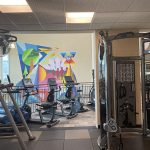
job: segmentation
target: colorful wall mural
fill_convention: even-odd
[[[27,43],[17,42],[17,46],[20,63],[23,78],[31,78],[33,84],[38,85],[47,84],[48,82],[48,78],[56,78],[58,84],[61,83],[63,83],[64,77],[65,76],[72,76],[73,79],[76,80],[76,78],[72,68],[72,65],[75,63],[73,59],[75,57],[76,53],[77,52],[62,52],[59,54],[56,53],[56,50],[52,49],[54,48],[44,46],[36,45]]]

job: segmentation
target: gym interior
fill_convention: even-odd
[[[0,0],[0,87],[0,149],[15,150],[68,150],[72,149],[85,150],[150,150],[150,144],[150,55],[150,12],[149,8],[150,4],[149,0],[130,0],[126,1],[120,0],[74,0],[76,1],[62,0],[49,1],[43,0],[20,0],[18,4],[16,0]]]

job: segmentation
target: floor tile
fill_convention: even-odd
[[[87,129],[82,129],[84,130],[66,130],[65,135],[65,139],[90,139],[90,137],[89,133]]]
[[[36,137],[35,141],[37,141],[39,138],[42,132],[43,131],[32,131],[32,135]],[[28,141],[29,140],[28,136],[26,132],[20,132],[21,136],[22,137],[24,141]]]
[[[100,130],[98,129],[89,129],[90,138],[98,138],[98,137],[100,134]]]
[[[1,140],[0,143],[0,150],[21,150],[21,148],[18,142],[9,142],[9,140]]]
[[[38,142],[34,148],[33,150],[63,150],[64,142],[64,140],[52,140],[48,141],[38,141]]]
[[[26,145],[27,146],[27,150],[34,150],[38,142],[39,141],[29,141],[25,142]]]
[[[92,144],[90,139],[81,139],[79,140],[65,140],[64,145],[64,150],[93,150]]]
[[[56,140],[54,139],[58,140],[61,139],[65,139],[65,130],[54,130],[52,131],[43,131],[40,137],[39,136],[39,140]]]
[[[99,148],[97,142],[97,138],[93,138],[92,140],[91,138],[93,149],[95,150],[99,150]]]

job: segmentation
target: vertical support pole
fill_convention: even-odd
[[[23,141],[18,129],[12,116],[7,106],[7,105],[4,100],[2,94],[0,90],[0,101],[5,111],[7,116],[8,116],[10,122],[16,135],[18,139],[18,141],[20,145],[22,150],[27,150],[26,146],[24,142],[25,141]]]
[[[105,86],[106,98],[106,122],[108,122],[111,117],[111,93],[112,95],[111,90],[111,83],[112,85],[111,78],[111,73],[112,75],[111,69],[112,65],[111,67],[111,50],[112,52],[111,47],[111,43],[106,39],[106,62],[105,61],[106,67],[106,75],[105,73],[106,77],[105,82],[106,88]],[[111,133],[107,132],[107,146],[108,150],[110,150],[110,142],[111,144],[110,138],[111,134],[110,136]]]
[[[141,82],[142,86],[141,84],[142,90],[142,112],[143,126],[143,135],[146,135],[146,127],[147,125],[145,124],[147,123],[146,119],[147,121],[146,116],[146,106],[145,97],[146,99],[145,94],[145,61],[144,46],[144,42],[145,44],[143,37],[141,40],[142,44],[141,42]]]
[[[35,138],[32,134],[27,124],[21,111],[19,107],[18,108],[18,104],[17,104],[15,99],[14,98],[12,94],[9,86],[6,86],[6,88],[11,99],[17,111],[17,113],[18,113],[23,124],[29,138],[29,140],[34,140]]]

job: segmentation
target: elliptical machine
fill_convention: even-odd
[[[8,103],[8,108],[11,113],[13,117],[15,122],[18,126],[22,124],[21,120],[17,111],[14,105],[13,104],[9,105]],[[0,107],[0,122],[1,126],[6,125],[4,126],[8,125],[6,126],[10,125],[10,121],[9,121],[8,117],[7,117],[3,107]],[[20,109],[24,117],[25,121],[29,122],[28,121],[30,120],[31,116],[31,109],[30,107],[26,108],[28,107],[25,108],[23,104],[22,106],[19,106]],[[24,88],[20,87],[12,87],[14,86],[10,87],[10,89],[9,93],[7,92],[9,91],[3,90],[1,91],[5,94],[9,94],[10,93],[13,94],[20,94],[21,91],[25,90]],[[9,84],[11,84],[11,81],[9,75],[7,75],[7,79]]]

